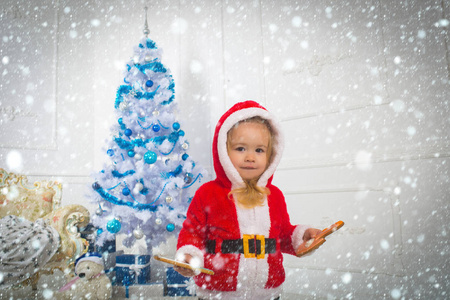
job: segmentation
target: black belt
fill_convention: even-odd
[[[265,254],[276,253],[276,239],[264,238],[264,236],[256,235],[244,235],[243,239],[225,240],[222,241],[220,252],[224,254],[239,253],[243,254],[247,258],[255,257],[260,258],[264,258]],[[216,240],[206,240],[206,252],[212,254],[216,253]],[[262,244],[264,244],[264,251],[262,251]]]

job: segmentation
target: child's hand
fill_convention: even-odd
[[[188,277],[192,277],[198,274],[193,270],[177,266],[174,266],[174,270],[176,271],[183,276]],[[188,254],[186,254],[183,262],[189,264],[191,259],[192,259],[192,256]]]
[[[310,255],[312,251],[313,251],[320,247],[325,241],[325,239],[321,238],[320,238],[316,240],[315,238],[323,231],[315,228],[308,228],[305,232],[303,236],[303,243],[297,248],[295,252],[298,257],[303,256],[308,253],[308,255]]]
[[[344,225],[344,221],[339,221],[323,230],[312,228],[307,229],[304,234],[303,239],[303,243],[299,245],[295,251],[297,257],[303,256],[317,249],[326,241],[325,238],[327,236],[339,229]]]
[[[305,232],[303,237],[303,241],[305,241],[305,242],[315,238],[318,235],[322,232],[322,230],[314,228],[308,228]]]

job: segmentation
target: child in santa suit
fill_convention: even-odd
[[[295,249],[305,241],[314,237],[322,231],[302,225],[291,225],[284,197],[281,191],[271,183],[274,172],[281,158],[284,145],[280,125],[266,109],[252,100],[236,104],[223,115],[216,126],[213,144],[213,156],[216,179],[201,186],[196,193],[188,209],[187,218],[179,235],[176,256],[177,261],[186,262],[197,268],[203,267],[214,271],[215,275],[197,274],[185,268],[176,267],[177,272],[185,276],[193,276],[197,286],[197,296],[202,299],[277,299],[281,293],[281,286],[285,279],[282,253],[295,254]]]

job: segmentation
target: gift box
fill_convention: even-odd
[[[140,255],[124,254],[116,256],[116,264],[115,269],[116,284],[121,285],[128,286],[138,284],[147,284],[150,280],[150,255]]]
[[[191,296],[188,290],[188,286],[186,282],[190,279],[187,277],[182,276],[182,275],[175,271],[173,267],[170,267],[166,269],[166,285],[165,296],[173,297],[178,296]]]

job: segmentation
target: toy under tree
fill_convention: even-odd
[[[126,234],[123,245],[130,248],[137,240],[145,238],[148,253],[154,247],[165,241],[172,235],[176,236],[181,228],[191,198],[204,173],[203,169],[192,160],[188,153],[189,143],[185,136],[185,132],[176,116],[177,108],[175,100],[175,85],[169,69],[161,63],[161,51],[148,36],[149,32],[146,18],[145,22],[144,35],[127,65],[122,85],[118,88],[114,105],[117,118],[116,124],[111,128],[112,136],[104,149],[109,161],[100,172],[94,175],[91,199],[98,207],[92,217],[92,223],[97,229],[96,245],[101,247],[107,242],[115,239],[116,234]]]

